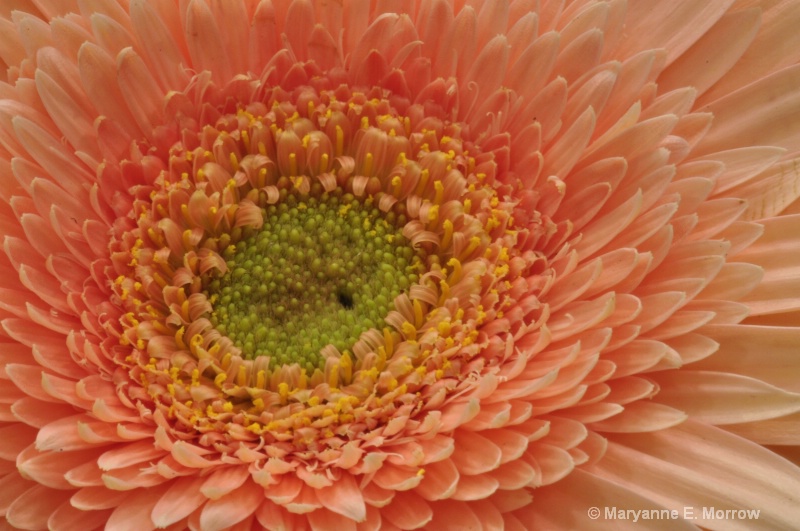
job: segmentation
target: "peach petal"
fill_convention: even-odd
[[[324,507],[349,519],[359,522],[366,520],[366,506],[362,495],[354,477],[345,473],[329,487],[325,487],[316,490],[317,497]]]
[[[680,56],[660,77],[659,83],[664,83],[665,88],[674,88],[693,84],[701,95],[733,67],[752,43],[761,21],[761,11],[755,7],[726,14],[685,53]],[[702,57],[702,50],[710,47],[723,51],[710,62]],[[737,35],[735,39],[730,35]]]
[[[120,503],[129,497],[130,493],[126,491],[110,491],[104,487],[84,487],[73,494],[70,500],[72,506],[83,511],[91,511],[116,508]]]
[[[461,476],[455,491],[450,499],[464,501],[471,501],[484,499],[494,493],[499,487],[499,481],[489,474],[484,474],[475,476],[463,475]]]
[[[725,430],[762,445],[778,445],[790,447],[796,447],[800,438],[800,430],[798,430],[798,420],[800,420],[800,414],[796,413],[776,418],[751,422],[728,424],[724,426]]]
[[[759,520],[761,525],[789,527],[798,510],[786,486],[800,478],[800,469],[773,453],[751,442],[716,428],[690,420],[677,427],[655,433],[620,437],[620,442],[610,444],[605,459],[591,468],[590,472],[624,487],[632,489],[656,503],[672,508],[688,506],[694,507],[713,506],[719,509],[737,509],[743,507],[757,507],[761,509]],[[748,455],[748,467],[741,467],[734,455]],[[699,518],[693,522],[704,526],[715,525],[697,514]],[[675,443],[683,445],[684,452],[673,452]],[[649,485],[659,485],[655,489]]]
[[[761,79],[708,105],[707,109],[715,115],[714,126],[698,147],[697,155],[752,145],[769,145],[791,149],[795,145],[799,134],[796,125],[797,120],[793,118],[800,110],[800,100],[794,89],[800,81],[800,67],[790,67]],[[746,112],[734,112],[737,108]]]
[[[176,441],[172,448],[171,452],[174,458],[180,463],[185,466],[195,468],[207,468],[215,465],[215,463],[204,458],[203,455],[207,455],[211,452],[198,447],[192,444],[181,441]]]
[[[207,502],[203,508],[200,518],[200,523],[203,529],[216,530],[224,529],[241,521],[253,514],[258,507],[263,501],[263,490],[252,482],[247,482],[236,490],[230,495],[220,499]]]
[[[632,485],[623,485],[578,469],[559,483],[538,489],[536,496],[541,498],[542,503],[518,511],[513,514],[521,521],[544,528],[561,529],[620,529],[632,531],[640,527],[641,521],[634,522],[630,519],[615,519],[611,527],[602,512],[598,522],[590,522],[585,514],[588,508],[597,507],[602,511],[608,506],[621,511],[653,511],[668,510],[668,505],[656,502],[641,493]],[[696,531],[700,529],[689,520],[681,518],[669,521],[668,528],[684,531]],[[658,522],[648,522],[649,526]]]
[[[270,531],[288,531],[298,526],[296,515],[290,513],[284,509],[268,501],[264,501],[255,512],[256,520],[266,529]]]
[[[104,452],[97,460],[98,466],[105,471],[123,468],[136,464],[155,461],[159,458],[164,455],[164,450],[155,447],[151,441],[143,440],[118,448]]]
[[[506,75],[506,83],[511,89],[516,90],[524,98],[531,97],[538,93],[544,85],[556,63],[560,41],[559,33],[551,32],[542,35],[525,48],[518,60],[514,62]]]
[[[162,485],[139,490],[131,493],[121,504],[116,507],[111,515],[108,519],[106,526],[123,531],[132,530],[149,530],[156,529],[150,517],[152,509],[162,496],[166,490],[166,486]]]
[[[44,529],[51,514],[58,507],[69,499],[71,492],[63,490],[55,490],[42,485],[36,485],[21,493],[8,508],[5,516],[8,523],[16,528],[23,529]]]
[[[523,460],[507,462],[491,472],[490,473],[491,477],[497,481],[499,490],[517,490],[522,489],[527,486],[532,486],[536,478],[536,472],[533,467]]]
[[[529,464],[535,465],[540,471],[539,483],[537,485],[547,485],[556,482],[570,473],[574,467],[573,461],[569,453],[562,449],[545,444],[537,444],[531,450],[528,455],[530,458]]]
[[[316,510],[308,514],[308,522],[312,531],[357,531],[357,526],[356,522],[339,514],[333,512]]]
[[[501,448],[491,440],[477,433],[461,430],[456,437],[458,443],[450,459],[461,472],[468,475],[475,475],[487,472],[497,467],[501,462],[503,454]]]
[[[96,143],[91,141],[94,117],[84,108],[73,97],[63,89],[59,83],[41,69],[36,72],[35,78],[38,91],[49,114],[61,132],[77,151],[81,151],[95,158],[99,155]]]
[[[752,292],[745,297],[748,305],[752,307],[755,315],[794,308],[798,303],[798,279],[790,262],[792,254],[786,253],[786,249],[793,246],[795,239],[794,232],[800,221],[800,214],[766,220],[762,223],[765,229],[764,235],[744,252],[740,254],[741,260],[753,263],[765,269],[764,281]]]
[[[419,486],[414,491],[427,500],[436,500],[450,497],[455,490],[460,477],[458,470],[452,460],[446,458],[445,460],[430,464],[425,467],[425,474],[423,479]]]
[[[98,528],[104,525],[113,511],[109,510],[93,511],[87,513],[72,506],[70,502],[64,502],[49,516],[47,523],[48,529],[63,529],[80,528],[84,526],[87,528]]]
[[[401,529],[418,529],[429,523],[433,517],[433,513],[429,503],[412,491],[398,493],[393,502],[380,510],[381,518],[387,520],[396,526]]]
[[[56,453],[40,453],[31,445],[20,453],[17,457],[19,471],[38,483],[54,489],[70,489],[70,484],[64,479],[64,474],[73,468],[87,462],[94,461],[97,457],[97,453],[94,449]]]
[[[652,402],[637,401],[626,405],[623,412],[608,419],[593,423],[589,427],[594,430],[613,433],[637,433],[654,431],[669,428],[682,422],[689,418],[687,414],[667,406]]]
[[[791,4],[763,6],[762,23],[756,38],[748,49],[726,75],[711,88],[703,99],[703,103],[717,99],[734,91],[738,88],[749,84],[752,80],[762,78],[770,73],[775,72],[787,66],[797,62],[798,55],[794,43],[797,37],[791,29],[800,19],[800,7]],[[784,50],[779,50],[784,44],[788,48]]]
[[[210,474],[199,490],[203,495],[212,500],[219,499],[242,486],[249,476],[248,467],[240,466],[234,466],[216,470]]]
[[[683,370],[678,373],[669,372],[652,376],[660,386],[659,401],[687,412],[694,418],[713,424],[724,424],[769,419],[800,411],[800,394],[788,392],[750,377],[707,371]]]
[[[431,504],[433,511],[433,518],[429,524],[429,528],[434,529],[482,529],[481,518],[474,512],[469,504],[464,502],[452,500],[444,500]]]

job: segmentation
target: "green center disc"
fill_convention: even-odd
[[[244,357],[270,356],[270,367],[297,363],[309,372],[325,366],[319,350],[330,344],[342,352],[352,347],[362,333],[371,328],[381,329],[384,324],[383,318],[392,309],[394,298],[418,279],[420,258],[398,228],[405,220],[391,213],[385,214],[348,194],[339,197],[325,194],[319,199],[313,197],[301,199],[289,194],[281,203],[262,209],[264,223],[261,229],[253,230],[222,254],[229,270],[223,275],[207,279],[204,288],[213,308],[210,319],[214,326],[240,348]]]

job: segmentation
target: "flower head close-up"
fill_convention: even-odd
[[[0,8],[0,530],[408,530],[793,529],[800,523],[800,36],[800,0],[3,0]]]

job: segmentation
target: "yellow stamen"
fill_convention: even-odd
[[[248,376],[246,367],[244,365],[240,365],[238,371],[237,378],[236,382],[238,386],[243,387],[247,384],[248,379],[247,376]]]
[[[341,126],[337,125],[335,128],[336,140],[336,145],[335,149],[336,149],[335,153],[337,157],[341,156],[343,154],[344,134],[343,130]]]
[[[453,257],[446,263],[449,267],[453,268],[453,272],[448,279],[448,284],[452,285],[456,283],[461,279],[462,273],[462,264],[457,258]]]
[[[414,319],[414,324],[417,329],[421,327],[424,321],[424,314],[421,302],[417,299],[414,299],[413,303]]]
[[[441,180],[435,180],[434,183],[435,195],[434,199],[434,203],[438,205],[442,204],[444,188],[443,184]]]
[[[443,223],[443,227],[444,233],[440,245],[441,249],[445,250],[451,245],[454,228],[452,221],[450,219],[446,219]]]
[[[365,157],[363,169],[363,175],[370,176],[372,172],[373,163],[374,161],[374,157],[372,153],[368,152]]]

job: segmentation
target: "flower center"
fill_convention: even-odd
[[[324,366],[323,348],[331,344],[340,352],[350,349],[362,333],[372,328],[382,328],[394,298],[419,279],[415,273],[421,266],[420,259],[396,226],[405,224],[405,215],[381,214],[379,209],[338,190],[335,194],[323,193],[319,198],[288,194],[285,200],[262,209],[264,223],[260,229],[248,229],[243,238],[222,253],[228,267],[226,273],[206,276],[204,290],[213,308],[209,319],[218,331],[232,340],[247,359],[268,355],[271,367],[297,363],[309,373]]]

